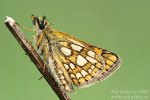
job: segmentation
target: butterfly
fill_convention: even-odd
[[[32,18],[32,22],[34,26],[35,35],[33,35],[34,40],[35,42],[35,46],[36,50],[41,57],[43,57],[43,62],[47,65],[49,73],[53,76],[55,80],[58,84],[61,90],[65,92],[72,92],[74,91],[73,87],[74,85],[80,88],[82,88],[90,86],[97,82],[101,81],[105,79],[118,69],[121,62],[120,57],[114,53],[111,52],[102,48],[97,47],[82,41],[78,39],[63,32],[60,32],[53,29],[51,24],[50,24],[45,16],[39,17],[32,15],[31,18]]]

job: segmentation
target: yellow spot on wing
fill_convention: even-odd
[[[95,67],[93,70],[94,72],[98,72],[99,70],[99,69]]]
[[[77,67],[72,70],[75,75],[77,73],[80,72],[81,69],[78,69]]]
[[[82,67],[84,70],[88,70],[91,66],[91,64],[89,63]]]
[[[72,55],[68,58],[71,62],[75,63],[76,61],[76,55]]]
[[[109,57],[108,58],[114,62],[117,60],[116,56],[113,55]]]
[[[99,71],[99,69],[95,67],[94,67],[91,73],[92,76],[96,76],[98,71]]]
[[[80,85],[79,84],[77,79],[72,79],[74,84],[76,85]]]
[[[102,67],[101,63],[96,63],[96,67],[101,68]]]
[[[108,60],[105,62],[111,66],[114,64],[112,61]]]
[[[98,54],[102,54],[102,51],[98,48],[94,48],[94,51]]]
[[[106,65],[105,68],[108,69],[111,67],[108,65]]]
[[[91,74],[93,76],[95,76],[96,72],[94,71],[92,71]]]
[[[85,83],[85,79],[84,78],[80,78],[79,80],[80,84],[81,84]]]
[[[88,75],[84,78],[87,80],[91,80],[92,77],[89,75]]]

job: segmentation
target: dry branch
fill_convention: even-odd
[[[31,61],[35,64],[37,68],[40,72],[51,87],[59,98],[61,100],[71,100],[69,96],[67,94],[60,90],[60,89],[57,83],[48,71],[47,66],[46,68],[46,64],[44,67],[44,63],[43,61],[32,46],[25,38],[22,33],[20,29],[13,19],[11,17],[7,17],[7,21],[6,19],[5,24],[10,31],[16,39],[20,45],[24,50],[26,54],[30,57]]]

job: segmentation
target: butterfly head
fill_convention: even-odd
[[[31,17],[33,25],[39,29],[42,30],[48,27],[49,25],[47,20],[45,16],[39,17],[32,15]]]

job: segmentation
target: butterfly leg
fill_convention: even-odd
[[[48,57],[48,53],[49,49],[47,48],[49,48],[46,42],[43,47],[44,60],[44,67],[43,74],[45,71],[45,67]]]
[[[41,35],[40,33],[40,37],[39,35],[37,42],[36,43],[37,48],[40,44],[41,43],[42,43],[44,37],[43,33]]]
[[[48,57],[47,54],[48,56],[48,48],[46,44],[44,44],[42,51],[43,49],[44,58],[43,62],[44,60],[44,66],[42,74],[43,73],[44,75],[45,70],[46,66],[45,68]],[[42,75],[39,79],[39,80],[43,78],[43,77]]]

